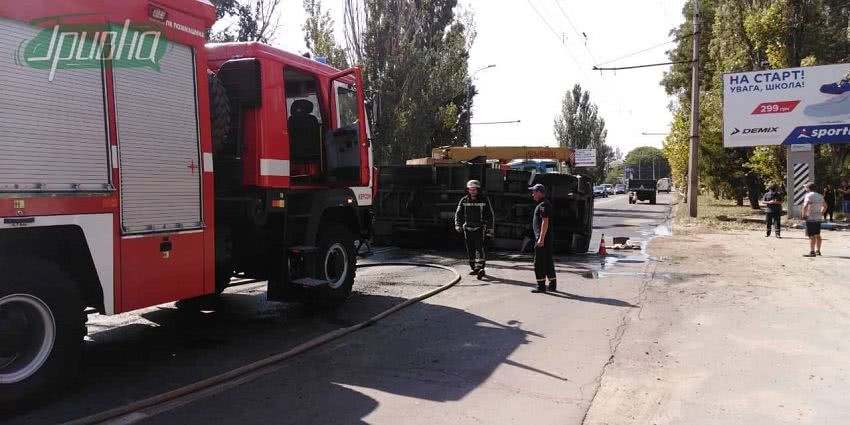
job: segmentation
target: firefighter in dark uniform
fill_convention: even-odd
[[[537,286],[532,292],[541,293],[547,293],[546,282],[548,278],[548,291],[557,291],[557,285],[553,255],[553,245],[554,239],[550,219],[553,214],[552,205],[546,198],[546,188],[541,184],[537,184],[529,188],[530,189],[534,200],[537,204],[534,211],[532,225],[534,233],[535,250],[534,261],[534,269]]]
[[[494,214],[489,200],[481,192],[481,183],[477,180],[470,180],[467,184],[467,194],[459,201],[455,215],[455,230],[464,235],[471,270],[470,275],[477,275],[481,279],[485,273],[485,252],[484,243],[485,235],[492,235],[494,224]]]

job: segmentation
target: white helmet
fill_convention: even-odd
[[[474,188],[479,189],[481,188],[481,184],[480,181],[476,180],[469,180],[467,183],[466,187],[469,188]]]

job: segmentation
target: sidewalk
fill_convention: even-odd
[[[823,257],[803,258],[809,249],[802,230],[787,229],[783,239],[765,238],[763,232],[749,231],[710,233],[702,228],[676,229],[673,237],[654,239],[648,251],[659,260],[653,277],[645,283],[640,309],[629,315],[625,330],[584,423],[617,425],[630,424],[845,424],[850,423],[850,281],[850,235],[846,232],[824,232]]]

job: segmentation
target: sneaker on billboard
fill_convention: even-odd
[[[846,79],[843,79],[837,82],[829,84],[825,84],[820,87],[820,92],[826,94],[842,94],[850,91],[850,80]]]
[[[804,115],[811,117],[828,117],[846,115],[850,115],[850,93],[846,93],[823,102],[806,106],[804,110]]]

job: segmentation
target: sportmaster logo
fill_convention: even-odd
[[[36,69],[50,70],[47,81],[53,81],[59,69],[73,69],[100,68],[106,60],[113,68],[125,68],[146,67],[159,71],[159,64],[166,51],[168,41],[164,32],[156,24],[145,22],[132,22],[128,19],[121,23],[101,22],[93,23],[77,22],[86,17],[97,16],[89,14],[79,14],[42,18],[31,21],[31,25],[44,27],[33,39],[22,41],[16,52],[16,63]]]
[[[785,140],[783,144],[827,143],[850,143],[850,125],[844,124],[838,124],[836,125],[806,126],[795,128]]]

